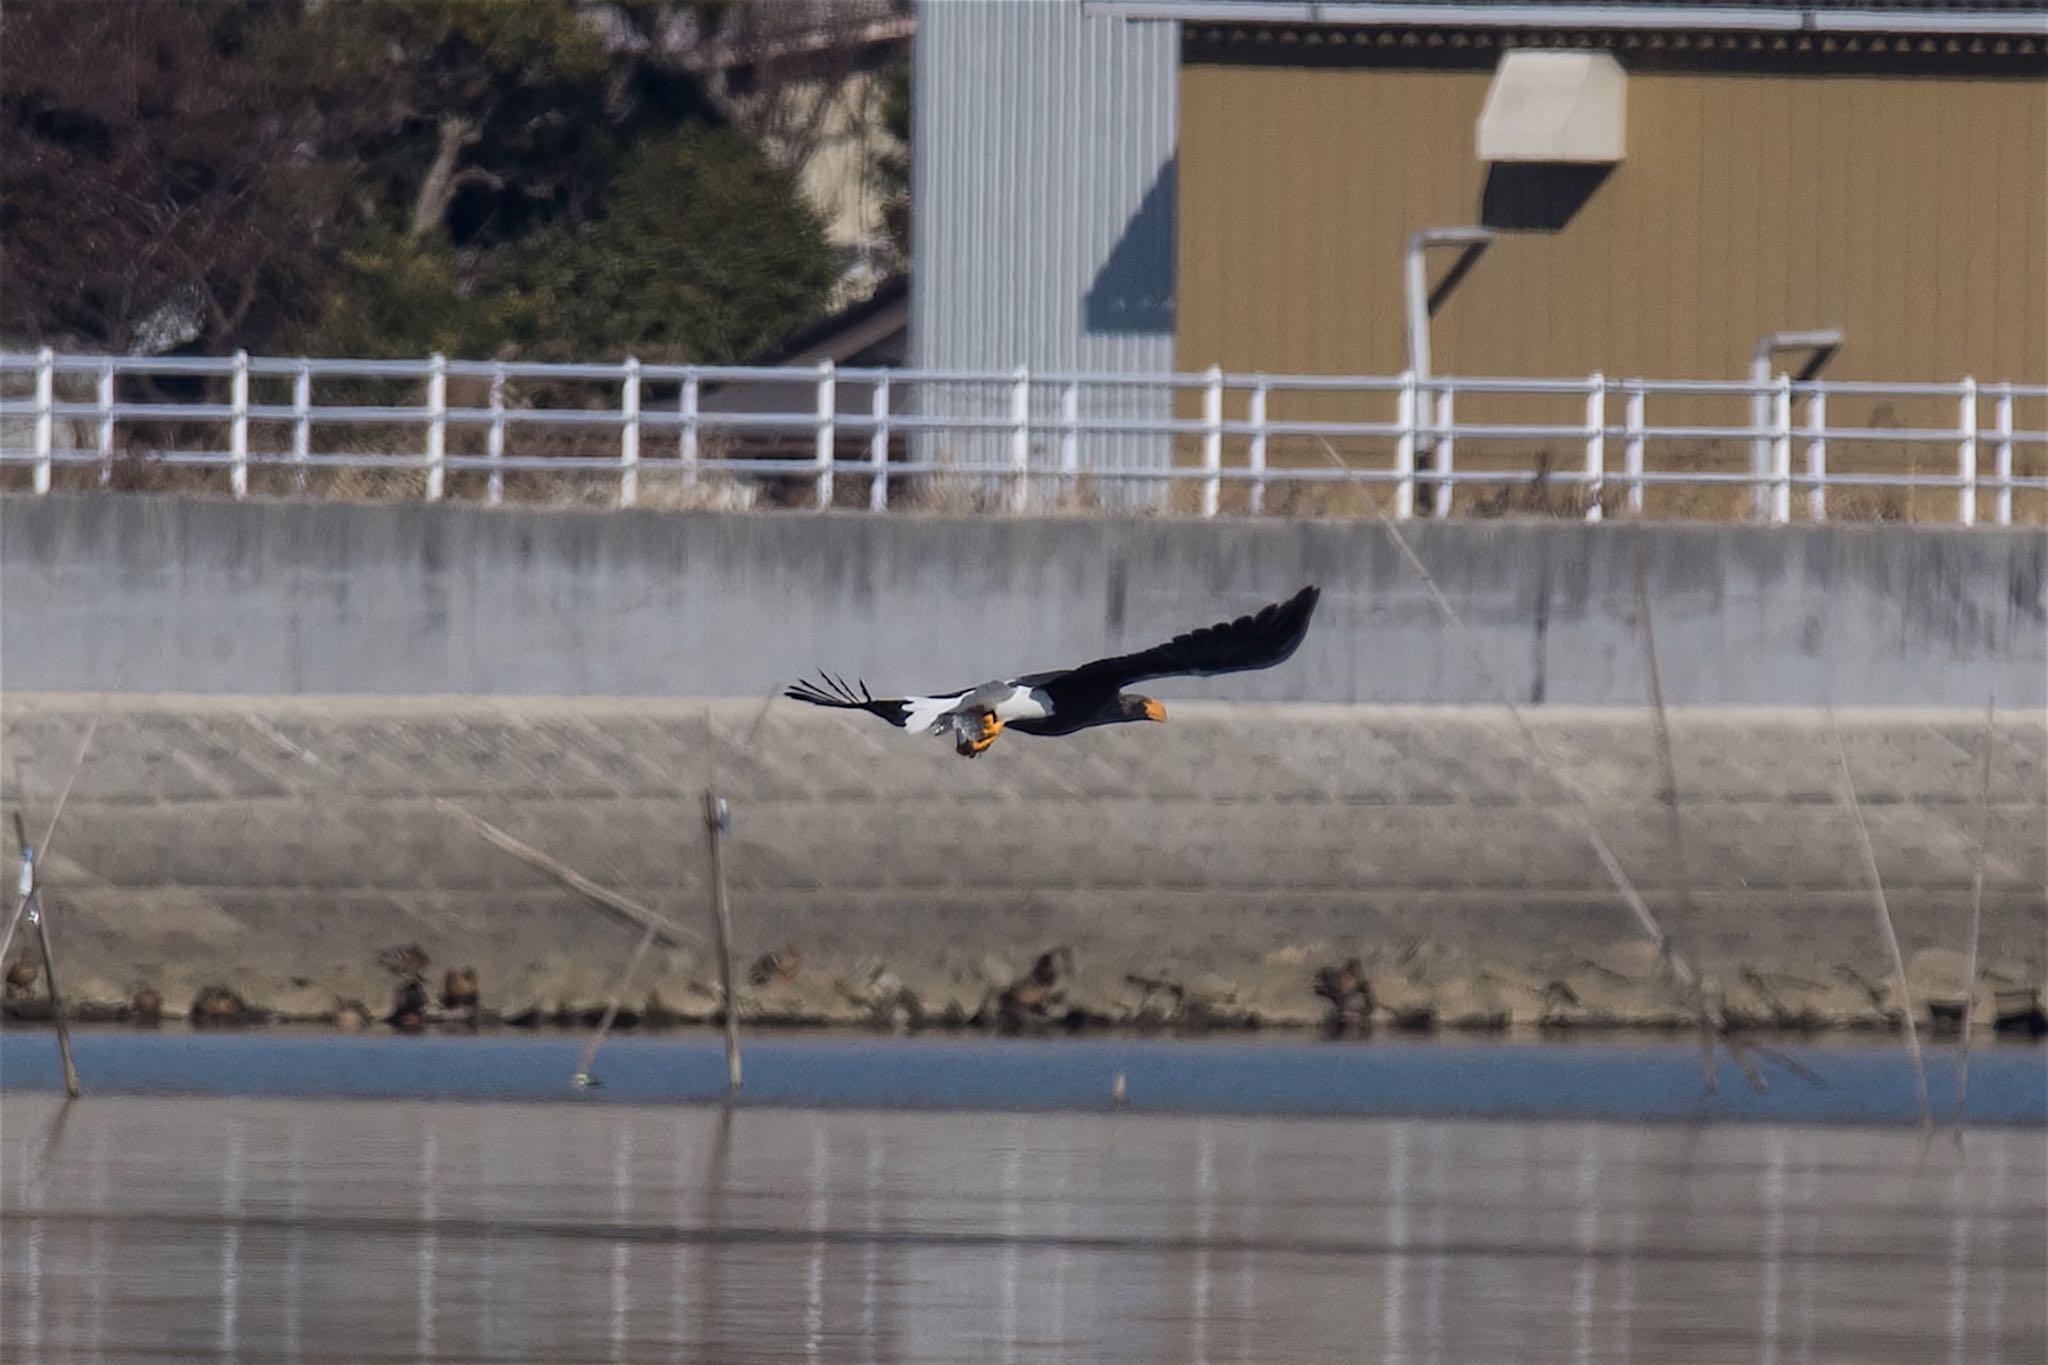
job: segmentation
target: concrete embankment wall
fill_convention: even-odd
[[[697,923],[704,915],[698,793],[714,777],[735,803],[732,884],[744,953],[799,946],[797,979],[748,988],[749,1009],[845,1018],[901,987],[931,1010],[966,1009],[1055,944],[1074,949],[1076,1001],[1115,1018],[1180,996],[1276,1019],[1307,1015],[1314,967],[1359,953],[1386,999],[1434,1003],[1444,1015],[1651,1017],[1672,1007],[1633,923],[1568,817],[1562,771],[1649,900],[1746,1013],[1869,1019],[1884,971],[1821,705],[1838,705],[1901,934],[1935,987],[1953,976],[1971,887],[1985,698],[1998,699],[1986,899],[1990,982],[2040,983],[2048,929],[2046,537],[2038,530],[1463,523],[1411,527],[1410,540],[1474,635],[1483,671],[1383,531],[1371,525],[699,515],[101,497],[0,501],[0,784],[39,826],[92,716],[103,717],[48,868],[72,975],[89,996],[117,999],[147,980],[177,1008],[212,981],[297,1013],[384,995],[376,950],[417,940],[442,964],[476,964],[500,1008],[601,1001],[638,934],[455,825],[433,800],[451,797],[598,881]],[[1048,742],[1014,735],[973,764],[872,722],[759,699],[820,664],[887,690],[949,685],[1134,647],[1285,595],[1306,581],[1326,590],[1310,639],[1291,662],[1269,673],[1156,685],[1174,720]],[[1657,794],[1638,569],[1675,718],[1683,859]],[[650,986],[683,1009],[709,1009],[707,954],[658,953]],[[1530,707],[1549,762],[1528,760],[1484,672]]]
[[[1637,707],[1647,701],[1636,571],[1651,601],[1666,697],[1677,705],[1852,706],[2048,707],[2048,536],[2039,529],[1419,522],[1405,532],[1475,636],[1490,682],[1382,530],[1373,524],[998,519],[526,510],[400,504],[250,503],[142,497],[54,497],[0,501],[0,681],[9,691],[749,697],[821,665],[896,691],[948,687],[1137,647],[1320,583],[1326,594],[1311,638],[1285,669],[1215,681],[1159,683],[1159,696],[1343,703],[1495,703],[1502,688],[1521,701]]]
[[[178,1007],[216,981],[263,1005],[312,1014],[347,996],[384,1001],[377,949],[418,941],[438,964],[478,966],[488,1002],[506,1010],[597,1004],[607,995],[639,932],[481,840],[433,803],[449,797],[594,879],[694,926],[707,923],[700,791],[715,780],[735,810],[728,865],[742,959],[795,943],[803,954],[795,981],[745,987],[748,1010],[846,1020],[908,988],[924,1010],[971,1012],[1042,950],[1071,946],[1073,1003],[1115,1019],[1174,1002],[1130,979],[1162,981],[1222,1012],[1298,1021],[1313,1015],[1312,969],[1357,953],[1389,1005],[1431,1004],[1445,1018],[1667,1019],[1676,1009],[1641,935],[1572,821],[1559,779],[1585,794],[1591,819],[1680,942],[1749,1017],[1849,1022],[1880,1017],[1886,973],[1825,718],[1810,710],[1684,709],[1673,714],[1685,872],[1671,842],[1647,716],[1604,708],[1543,707],[1528,713],[1551,762],[1539,771],[1498,709],[1188,703],[1170,720],[1050,741],[1010,735],[973,763],[873,723],[780,703],[608,699],[106,697],[9,695],[5,744],[32,820],[50,808],[88,723],[100,722],[48,865],[66,974],[87,997],[120,999],[146,980]],[[1954,993],[1979,829],[1986,830],[1986,986],[2044,978],[2048,725],[2038,713],[2002,713],[1992,740],[1992,805],[1980,816],[1983,717],[1966,712],[1850,711],[1841,718],[1847,753],[1918,986]],[[658,952],[631,999],[651,991],[682,1011],[709,1011],[715,966],[704,948]]]

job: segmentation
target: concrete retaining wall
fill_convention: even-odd
[[[1659,1017],[1673,1012],[1639,932],[1571,823],[1556,775],[1531,765],[1498,709],[1186,704],[1166,726],[1135,725],[1053,741],[1010,735],[976,762],[874,723],[783,703],[449,698],[10,697],[3,706],[10,786],[39,830],[91,718],[101,721],[48,865],[66,974],[88,995],[119,999],[147,980],[179,1008],[205,983],[230,984],[258,1003],[316,1014],[341,997],[384,1000],[376,950],[416,940],[440,963],[478,965],[489,1002],[508,1009],[601,1002],[639,935],[453,823],[431,800],[450,797],[597,880],[696,925],[705,922],[699,791],[715,778],[736,811],[729,865],[740,949],[747,958],[793,942],[804,954],[797,980],[747,990],[749,1010],[857,1018],[876,991],[909,988],[929,1010],[971,1010],[1046,947],[1072,946],[1076,1001],[1116,1018],[1147,1004],[1135,974],[1270,1020],[1310,1017],[1312,969],[1357,952],[1386,1000],[1430,1002],[1447,1016]],[[1541,740],[1648,899],[1742,1009],[1760,1017],[1873,1018],[1886,971],[1824,720],[1812,711],[1691,709],[1673,715],[1688,877],[1680,877],[1643,713],[1553,706],[1530,712]],[[1952,992],[1970,897],[1984,731],[1980,713],[1848,712],[1843,732],[1903,941],[1928,986]],[[1993,745],[1984,959],[1990,982],[2041,982],[2048,934],[2048,723],[2036,712],[2002,714]],[[643,986],[682,1008],[710,1008],[708,952],[661,952]]]
[[[1320,582],[1327,594],[1311,639],[1285,669],[1207,682],[1160,683],[1160,696],[1358,703],[1494,702],[1498,696],[1382,531],[1372,524],[980,519],[490,509],[399,504],[257,503],[112,496],[6,499],[0,511],[0,684],[11,690],[282,694],[352,693],[755,697],[816,666],[865,677],[880,691],[949,687],[1146,644]],[[2048,707],[2048,537],[2041,530],[1465,522],[1415,525],[1406,533],[1475,634],[1488,667],[1520,701],[1635,706],[1647,697],[1636,589],[1637,565],[1646,575],[1668,699],[1686,705],[1983,706]]]

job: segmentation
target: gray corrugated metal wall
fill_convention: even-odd
[[[1173,363],[1178,27],[1084,13],[1081,0],[927,0],[919,5],[915,58],[911,363],[920,368],[1164,373]],[[1084,468],[1163,466],[1171,452],[1165,439],[1101,436],[1081,440]],[[1165,417],[1170,408],[1159,399],[1105,390],[1083,394],[1084,414]],[[1007,413],[1007,394],[950,395],[948,407],[987,402],[992,416]],[[1034,395],[1041,412],[1056,409],[1056,394]]]

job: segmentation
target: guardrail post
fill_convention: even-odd
[[[1397,479],[1395,490],[1394,515],[1397,520],[1412,519],[1414,504],[1414,479],[1418,420],[1417,407],[1418,393],[1415,370],[1410,369],[1401,374],[1397,400],[1397,423],[1399,427],[1395,456]]]
[[[680,442],[679,457],[682,485],[687,488],[695,488],[699,479],[699,400],[700,378],[696,366],[686,368],[679,395]]]
[[[115,370],[112,360],[102,361],[98,377],[96,397],[98,410],[98,453],[100,457],[99,483],[103,487],[110,485],[115,445]]]
[[[816,419],[815,442],[814,506],[822,511],[832,505],[834,494],[834,467],[836,436],[836,370],[833,362],[827,359],[818,365],[816,384]]]
[[[1440,380],[1441,386],[1435,396],[1435,414],[1431,463],[1433,471],[1438,477],[1432,490],[1432,515],[1440,520],[1452,516],[1454,499],[1455,442],[1454,429],[1455,425],[1454,386],[1447,380]]]
[[[437,352],[431,355],[427,394],[426,500],[440,500],[445,493],[446,381],[446,357]]]
[[[300,356],[293,380],[293,456],[296,486],[301,493],[306,490],[308,483],[308,464],[311,452],[311,399],[312,365],[309,358]]]
[[[1645,511],[1645,457],[1646,393],[1641,381],[1625,382],[1624,439],[1624,467],[1628,487],[1627,504],[1630,512],[1638,516]]]
[[[489,393],[490,424],[487,433],[487,455],[491,463],[487,481],[486,505],[495,506],[501,504],[504,487],[504,462],[507,431],[505,397],[506,369],[503,361],[493,361]]]
[[[1812,482],[1807,497],[1809,519],[1817,524],[1826,520],[1827,437],[1827,413],[1826,390],[1816,387],[1808,398],[1807,474]]]
[[[1966,377],[1961,382],[1958,419],[1958,473],[1962,481],[1959,497],[1959,516],[1962,526],[1974,525],[1977,519],[1978,473],[1978,387],[1974,377]]]
[[[1765,520],[1770,513],[1770,485],[1771,439],[1769,434],[1771,389],[1767,359],[1761,359],[1753,367],[1749,392],[1751,461],[1751,482],[1750,486],[1753,520]]]
[[[249,360],[247,351],[238,349],[234,354],[231,375],[230,476],[233,496],[238,499],[246,497],[248,492],[249,434]]]
[[[47,494],[51,490],[54,440],[54,350],[47,346],[39,349],[37,355],[35,385],[35,420],[34,443],[35,463],[33,467],[32,486],[36,494]]]
[[[619,489],[619,504],[623,507],[633,506],[637,499],[641,428],[641,368],[636,356],[625,359],[621,393],[621,408],[622,424],[620,455],[621,475]]]
[[[1782,373],[1777,378],[1772,397],[1772,419],[1771,520],[1782,525],[1790,521],[1791,490],[1791,381],[1790,374]]]
[[[1028,367],[1020,366],[1012,374],[1009,409],[1009,473],[1008,506],[1012,513],[1024,512],[1028,505],[1030,379]]]
[[[1069,381],[1062,387],[1060,425],[1060,463],[1063,496],[1070,499],[1078,495],[1080,386],[1078,381]]]
[[[1268,461],[1268,429],[1269,383],[1262,373],[1255,378],[1248,402],[1248,417],[1252,430],[1248,450],[1248,465],[1252,475],[1249,492],[1249,510],[1254,516],[1263,512],[1266,489],[1265,475]]]
[[[874,426],[870,438],[870,461],[872,468],[869,505],[872,512],[885,512],[888,506],[889,474],[890,418],[892,414],[892,397],[891,378],[887,372],[881,372],[873,383],[871,410]]]
[[[1597,372],[1589,377],[1586,404],[1585,470],[1588,477],[1586,507],[1583,518],[1589,522],[1600,522],[1603,517],[1602,499],[1604,492],[1606,402],[1606,383],[1603,375]]]
[[[1207,476],[1204,480],[1201,497],[1201,515],[1206,518],[1214,518],[1220,509],[1222,450],[1223,375],[1220,366],[1212,365],[1205,374],[1205,384],[1203,396],[1203,463]]]
[[[1995,448],[1995,475],[1997,482],[1995,505],[1995,518],[1998,525],[2011,525],[2013,510],[2013,455],[2015,420],[2013,385],[2008,382],[2000,385],[1995,405],[1995,429],[1997,440]]]

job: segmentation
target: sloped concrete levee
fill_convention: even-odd
[[[1646,897],[1739,1013],[1786,1022],[1881,1019],[1888,963],[1872,920],[1825,714],[1811,709],[1680,708],[1672,716],[1687,878],[1671,845],[1647,711],[1549,706],[1528,711],[1547,760],[1534,764],[1499,708],[1176,702],[1169,720],[1048,741],[1010,735],[975,762],[876,724],[777,701],[474,697],[265,697],[9,693],[2,706],[11,805],[44,819],[92,718],[100,723],[47,864],[67,975],[86,998],[119,1001],[147,981],[177,1010],[203,985],[227,984],[254,1004],[314,1015],[349,997],[381,1005],[391,986],[373,961],[379,948],[417,941],[438,964],[477,967],[488,1003],[509,1011],[601,1003],[639,933],[473,835],[432,804],[450,798],[594,879],[694,927],[706,923],[701,791],[714,782],[734,805],[729,867],[739,946],[746,959],[795,945],[797,969],[745,989],[750,1012],[851,1020],[907,1002],[926,1017],[972,1013],[1043,950],[1071,948],[1070,1002],[1112,1019],[1160,1009],[1307,1021],[1315,967],[1358,954],[1386,1003],[1428,1005],[1444,1020],[1670,1018],[1676,1006],[1643,937],[1568,817],[1574,788]],[[1964,937],[1980,820],[1981,710],[1848,710],[1839,720],[1903,943],[1932,990]],[[1992,980],[2039,984],[2048,965],[2048,720],[2035,710],[2001,712],[1993,735],[1983,958]],[[706,947],[660,950],[630,996],[708,1013],[716,968]]]

